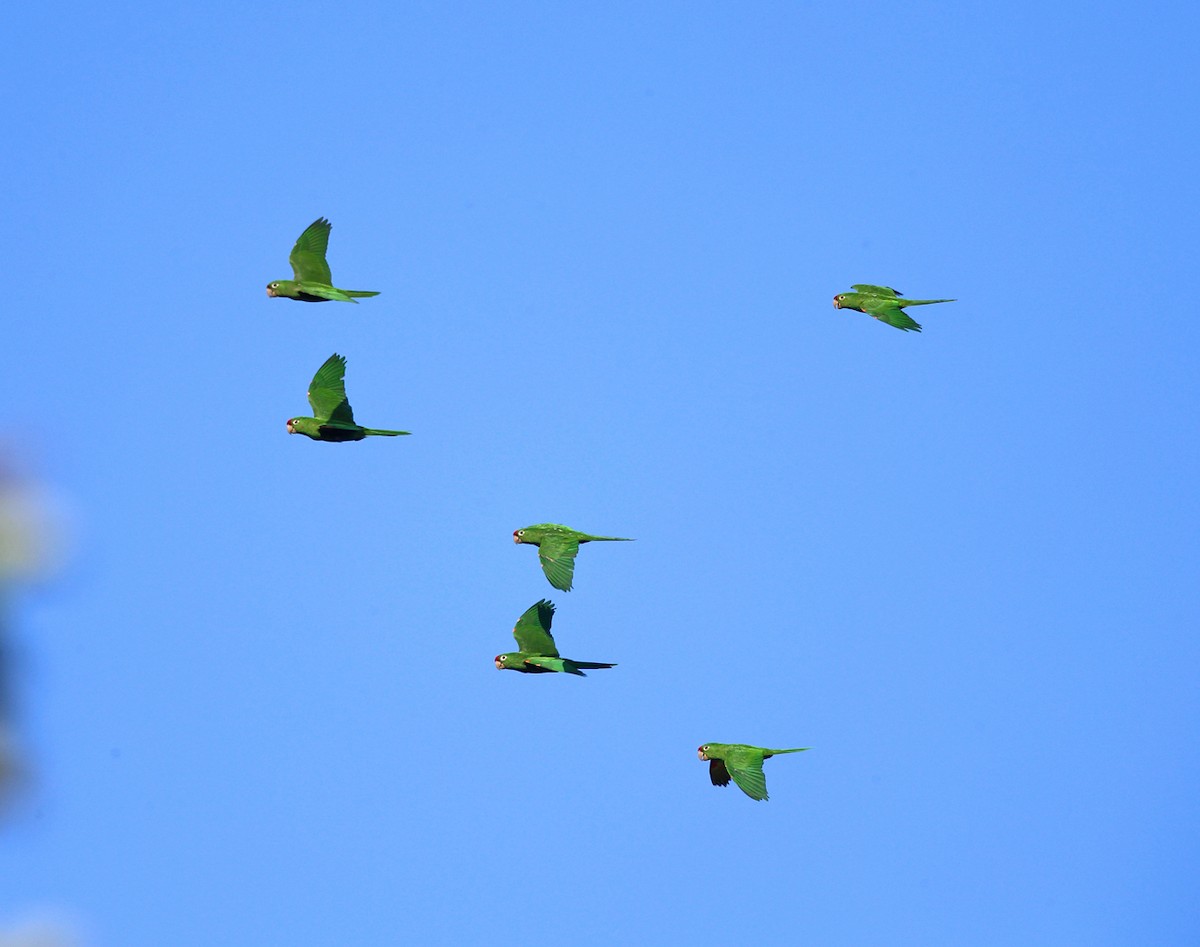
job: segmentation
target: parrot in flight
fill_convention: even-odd
[[[368,436],[391,436],[406,435],[411,432],[367,428],[356,424],[345,392],[344,379],[346,359],[334,352],[317,371],[310,384],[307,396],[315,417],[297,417],[286,420],[288,434],[302,434],[314,440],[332,442],[359,441]]]
[[[555,606],[550,601],[543,599],[534,604],[521,615],[512,631],[520,651],[495,655],[494,662],[495,668],[531,673],[565,672],[579,676],[586,676],[581,669],[615,668],[616,664],[578,661],[561,657],[550,632]]]
[[[357,303],[356,297],[370,297],[380,295],[374,291],[343,290],[333,286],[330,269],[325,257],[331,228],[330,222],[322,217],[313,222],[298,238],[289,256],[294,275],[294,280],[277,280],[268,284],[266,292],[269,297],[282,297],[304,302],[320,302],[333,300]]]
[[[751,798],[760,801],[769,800],[762,768],[764,760],[774,755],[798,752],[810,749],[809,747],[788,749],[770,749],[740,744],[706,743],[698,748],[699,760],[710,762],[710,779],[714,785],[723,787],[728,785],[731,779]]]
[[[903,311],[904,307],[957,301],[953,299],[934,299],[920,300],[904,298],[893,288],[868,284],[854,284],[851,288],[854,292],[835,295],[833,302],[834,307],[857,310],[904,331],[921,331],[921,326]]]
[[[552,586],[563,591],[571,591],[575,560],[580,544],[593,541],[634,541],[627,538],[591,535],[577,531],[562,525],[546,523],[533,525],[513,531],[513,542],[519,544],[532,544],[539,547],[539,559],[545,575]]]

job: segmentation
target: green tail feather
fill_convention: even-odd
[[[903,307],[941,303],[953,301],[958,301],[955,299],[939,299],[917,300],[901,298],[896,301]]]
[[[342,292],[351,297],[371,297],[380,295],[380,292],[376,291],[362,291],[342,290]]]
[[[391,436],[410,435],[412,432],[394,430],[376,429],[364,428],[364,434],[378,436]]]
[[[558,665],[561,671],[579,676],[586,676],[580,668],[590,669],[607,668],[613,667],[616,665],[601,663],[580,661],[576,661],[572,659],[554,659],[544,658],[540,663],[544,666]]]

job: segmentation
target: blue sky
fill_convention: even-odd
[[[71,509],[72,552],[56,578],[13,599],[22,738],[36,781],[0,826],[0,927],[48,910],[88,945],[776,943],[1175,944],[1197,939],[1197,527],[1196,104],[1187,44],[1200,17],[1183,3],[831,4],[350,4],[28,5],[10,15],[4,122],[8,445]],[[333,350],[348,356],[347,386],[358,420],[415,436],[331,446],[285,435],[314,371]],[[501,674],[491,666],[519,613],[544,595],[558,603],[555,632],[565,654],[620,665],[582,678]],[[329,259],[337,285],[383,292],[355,307],[267,299],[296,235],[319,215],[333,220]],[[573,593],[554,593],[511,530],[545,520],[639,540],[582,550]],[[707,740],[815,748],[766,763],[770,803],[712,787],[694,749]],[[913,311],[926,332],[909,335],[831,305],[832,295],[864,280],[958,302]]]

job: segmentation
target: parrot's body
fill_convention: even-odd
[[[550,633],[550,629],[555,608],[551,602],[543,599],[533,605],[522,614],[513,630],[519,651],[495,655],[494,664],[497,669],[515,670],[525,673],[540,673],[563,672],[586,677],[582,669],[598,669],[615,667],[615,664],[579,661],[561,657]]]
[[[836,295],[833,300],[834,307],[860,311],[904,331],[921,331],[921,326],[903,311],[905,307],[957,301],[953,299],[908,299],[901,297],[898,291],[889,287],[866,284],[855,284],[851,287],[854,292]]]
[[[698,756],[703,761],[710,761],[710,779],[714,785],[723,787],[728,785],[731,779],[749,796],[755,800],[766,801],[768,797],[762,766],[764,760],[775,755],[805,751],[811,748],[772,749],[740,744],[707,743],[698,747]]]
[[[286,423],[289,434],[302,434],[314,440],[330,442],[358,441],[368,436],[393,436],[406,435],[411,432],[368,428],[356,424],[344,389],[345,358],[335,353],[319,368],[308,388],[308,400],[316,417],[298,417],[289,419]]]
[[[357,303],[356,297],[372,297],[380,294],[373,291],[344,290],[333,286],[330,269],[326,260],[326,254],[331,224],[324,218],[318,218],[298,238],[289,256],[294,275],[294,280],[276,280],[267,285],[267,295],[271,297],[282,297],[304,302],[342,301]]]
[[[570,591],[572,587],[574,560],[582,543],[597,541],[634,541],[627,538],[591,535],[557,524],[535,524],[513,532],[514,543],[532,544],[539,547],[539,559],[546,577],[552,586],[563,591]]]

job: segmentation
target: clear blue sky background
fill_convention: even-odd
[[[0,921],[46,905],[69,916],[86,945],[793,943],[832,944],[1183,944],[1199,939],[1197,779],[1197,224],[1194,6],[1175,3],[664,3],[23,5],[9,15],[3,67],[7,436],[74,508],[74,553],[55,584],[18,600],[23,735],[38,781],[0,829]],[[333,350],[348,356],[348,391],[360,421],[415,431],[413,438],[326,446],[284,433],[314,371]],[[491,665],[521,611],[545,595],[558,603],[557,640],[569,656],[620,663],[584,678],[500,674]],[[383,291],[357,307],[267,299],[297,234],[319,214],[334,221],[329,259],[338,285]],[[639,540],[583,549],[574,593],[555,593],[511,530],[544,520]],[[704,740],[815,748],[767,762],[769,804],[712,785],[694,750]],[[914,311],[926,332],[907,335],[830,302],[859,280],[960,301]]]

